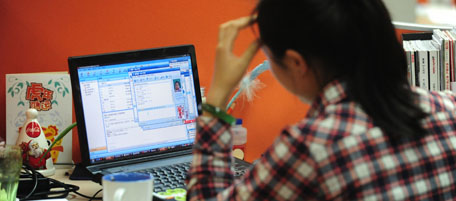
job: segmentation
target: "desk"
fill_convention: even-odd
[[[70,180],[68,176],[72,174],[73,168],[67,167],[65,168],[56,168],[55,174],[50,177],[66,184],[70,184],[75,185],[79,187],[78,193],[91,197],[98,191],[103,187],[97,183],[94,182],[89,180]],[[86,201],[90,199],[88,199],[74,193],[70,193],[66,199],[70,201]],[[103,193],[102,191],[95,196],[97,197],[102,197]],[[154,195],[154,199],[152,200],[160,200],[159,198]],[[170,200],[175,200],[171,198]]]
[[[99,190],[103,187],[97,183],[87,180],[70,180],[69,177],[72,171],[72,168],[56,168],[55,174],[50,177],[66,184],[70,184],[79,186],[80,190],[77,192],[91,197]],[[67,199],[73,201],[86,201],[89,199],[80,196],[74,193],[70,193]],[[103,192],[99,192],[96,197],[102,197]]]

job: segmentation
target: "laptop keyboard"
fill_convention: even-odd
[[[154,177],[154,192],[160,192],[168,190],[166,189],[184,188],[185,190],[185,179],[190,166],[190,162],[186,163],[176,164],[171,166],[159,167],[151,169],[145,170],[143,171],[152,174]]]
[[[191,162],[185,162],[187,163],[182,163],[169,166],[158,167],[139,171],[137,172],[149,173],[153,175],[154,179],[154,192],[161,192],[165,191],[169,189],[175,189],[179,188],[186,189],[185,180],[186,177],[191,164]],[[236,177],[240,177],[244,175],[250,165],[249,163],[242,161],[236,161],[233,167],[234,175]]]

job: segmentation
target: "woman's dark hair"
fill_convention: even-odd
[[[300,53],[314,72],[322,87],[335,79],[343,81],[347,84],[347,94],[350,99],[360,104],[364,111],[373,119],[374,123],[385,131],[391,138],[398,139],[405,137],[421,137],[426,133],[420,122],[426,115],[418,105],[417,95],[411,91],[407,79],[407,69],[406,58],[402,47],[396,37],[395,30],[387,10],[381,0],[261,0],[256,7],[257,17],[260,39],[271,51],[273,55],[273,60],[280,62],[288,48]]]

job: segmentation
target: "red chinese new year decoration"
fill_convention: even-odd
[[[27,88],[26,96],[26,100],[28,100],[30,105],[30,108],[34,108],[38,111],[47,111],[51,109],[52,109],[52,107],[53,91],[45,88],[43,87],[42,83],[34,83],[32,82]]]

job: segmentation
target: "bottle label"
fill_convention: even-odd
[[[233,145],[232,150],[233,150],[232,154],[239,159],[243,160],[244,159],[245,151],[245,144],[240,144],[242,145]]]
[[[41,130],[39,124],[35,122],[31,122],[27,124],[26,129],[25,131],[28,136],[32,138],[36,138],[41,134]]]

